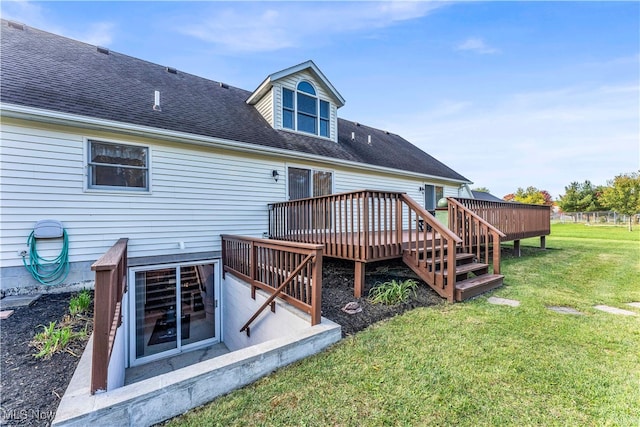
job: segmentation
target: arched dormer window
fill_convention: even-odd
[[[282,120],[283,128],[295,130],[325,137],[329,137],[329,102],[319,99],[313,85],[306,81],[301,81],[297,86],[296,91],[285,88],[282,89],[283,103],[283,115]]]

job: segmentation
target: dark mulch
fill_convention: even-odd
[[[9,318],[0,321],[1,353],[0,375],[2,393],[0,407],[0,424],[11,426],[48,426],[53,420],[55,412],[78,363],[87,341],[74,343],[68,347],[69,351],[55,354],[49,359],[37,359],[33,356],[39,350],[29,345],[35,334],[39,332],[52,321],[60,322],[68,312],[69,302],[74,293],[44,294],[30,306],[17,308]],[[86,324],[80,321],[72,328],[76,330],[82,328]],[[93,313],[88,313],[87,318],[91,318]],[[91,333],[91,322],[87,333]]]
[[[356,333],[381,320],[395,316],[417,307],[425,307],[445,302],[438,294],[422,281],[400,260],[393,260],[367,264],[365,276],[365,289],[361,298],[354,298],[354,263],[350,261],[324,259],[323,271],[322,315],[327,318],[341,325],[343,337]],[[415,279],[419,285],[417,290],[407,302],[392,306],[371,303],[368,298],[369,290],[378,284],[393,280]],[[357,301],[362,308],[362,312],[354,314],[348,314],[341,310],[350,301]]]
[[[69,300],[74,294],[45,294],[31,306],[16,309],[13,316],[0,322],[1,342],[1,383],[2,393],[0,409],[0,425],[49,426],[54,417],[57,407],[72,376],[84,348],[85,342],[71,346],[70,351],[56,354],[48,360],[32,357],[38,351],[29,344],[35,334],[52,321],[60,321],[68,312]],[[383,319],[395,316],[416,307],[439,304],[444,301],[425,284],[418,279],[419,288],[407,303],[390,306],[369,303],[367,296],[369,291],[376,284],[395,279],[418,278],[399,260],[368,264],[366,268],[366,283],[364,297],[357,299],[353,297],[354,262],[324,259],[322,315],[341,325],[343,336],[351,335]],[[360,313],[350,315],[340,309],[352,301],[358,301],[363,309]]]

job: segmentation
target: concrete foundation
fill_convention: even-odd
[[[253,382],[279,368],[321,351],[341,339],[341,327],[323,317],[321,324],[298,331],[280,338],[274,339],[144,380],[108,392],[90,395],[90,374],[93,336],[90,340],[57,411],[52,426],[108,426],[123,425],[150,426],[204,404],[224,394]]]

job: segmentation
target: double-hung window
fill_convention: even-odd
[[[283,104],[282,117],[282,124],[283,128],[295,130],[325,137],[329,137],[329,128],[330,106],[329,102],[319,99],[315,89],[312,84],[306,81],[302,81],[297,86],[297,91],[285,88],[282,89]]]
[[[88,145],[88,189],[113,189],[143,191],[149,191],[149,178],[148,147],[89,140]]]

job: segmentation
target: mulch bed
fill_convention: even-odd
[[[29,344],[35,334],[52,321],[59,321],[68,313],[69,301],[74,294],[43,294],[33,305],[16,309],[12,316],[0,322],[1,346],[1,363],[0,370],[2,394],[0,408],[0,424],[14,426],[49,426],[55,416],[55,412],[78,363],[86,342],[73,344],[68,352],[57,353],[47,360],[32,357],[38,351]],[[441,304],[444,300],[419,279],[400,260],[366,264],[366,284],[363,297],[358,299],[353,297],[354,262],[324,259],[322,315],[342,326],[343,337],[353,334],[381,320],[395,316],[413,308]],[[404,280],[409,278],[417,279],[419,286],[416,293],[406,303],[390,306],[370,303],[367,297],[369,291],[374,285],[394,279]],[[341,310],[343,306],[356,300],[362,308],[362,312],[350,315]]]
[[[33,356],[39,350],[29,345],[35,334],[41,331],[53,321],[60,322],[68,312],[69,302],[74,293],[44,294],[30,306],[17,308],[9,318],[0,321],[1,351],[0,375],[2,393],[0,407],[0,424],[10,426],[49,426],[53,420],[57,408],[78,363],[87,341],[74,342],[68,347],[68,351],[55,354],[49,359],[42,358],[37,359]],[[85,323],[81,321],[74,326],[74,331],[83,328]],[[88,334],[91,333],[92,322],[88,323]],[[87,318],[92,320],[92,313],[88,313]]]
[[[392,260],[366,264],[365,285],[362,298],[354,298],[354,263],[350,261],[324,259],[323,271],[322,315],[327,318],[341,325],[343,337],[356,333],[381,320],[395,316],[417,307],[425,307],[445,302],[438,294],[422,281],[400,260]],[[371,303],[368,298],[369,290],[377,285],[394,279],[398,280],[415,279],[419,285],[416,291],[407,302],[392,306]],[[354,314],[348,314],[341,309],[352,300],[358,302],[362,308],[362,312]]]

